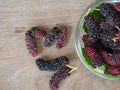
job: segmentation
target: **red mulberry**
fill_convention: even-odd
[[[44,42],[45,47],[50,47],[52,44],[57,38],[61,31],[60,28],[56,27],[52,28],[51,30],[47,35]]]
[[[119,54],[115,53],[111,54],[111,55],[107,52],[106,51],[102,51],[102,55],[103,59],[107,62],[107,64],[114,66],[120,66],[120,52]]]
[[[120,68],[118,67],[108,65],[110,66],[107,67],[107,71],[108,71],[113,74],[118,75],[120,74]]]
[[[56,47],[59,49],[63,47],[64,42],[66,39],[68,32],[66,27],[64,26],[65,27],[60,26],[61,32],[58,36],[56,41],[57,41]]]
[[[98,66],[101,65],[102,61],[102,60],[99,53],[97,53],[97,51],[92,47],[87,47],[83,50],[85,50],[86,54],[90,57],[91,61],[94,66]]]
[[[118,2],[116,3],[113,4],[113,5],[116,10],[120,12],[120,3]]]
[[[120,32],[119,32],[115,34],[117,37],[118,38],[120,38]]]
[[[40,58],[38,59],[36,59],[36,64],[40,70],[53,71],[55,71],[61,68],[61,67],[67,65],[65,64],[69,64],[69,60],[66,56],[62,56],[53,60],[47,60],[47,61]]]
[[[58,90],[58,85],[60,82],[61,81],[67,77],[71,75],[70,74],[69,72],[72,70],[66,66],[64,67],[63,67],[54,74],[51,78],[49,82],[50,90]]]

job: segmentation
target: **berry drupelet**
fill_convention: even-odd
[[[51,60],[46,60],[48,61],[41,59],[43,58],[40,58],[36,59],[36,64],[40,70],[51,71],[55,71],[61,68],[61,67],[67,65],[65,64],[69,64],[69,59],[65,56],[61,56],[61,57]]]
[[[31,35],[35,38],[39,38],[37,39],[41,38],[45,38],[47,34],[46,31],[43,30],[38,28],[39,27],[34,27],[32,28],[31,29],[31,33],[32,31]]]

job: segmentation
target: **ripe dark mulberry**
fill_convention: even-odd
[[[120,74],[120,68],[118,67],[113,66],[109,65],[108,67],[107,65],[107,71],[108,71],[113,74],[118,75]]]
[[[85,18],[85,21],[87,25],[88,33],[88,37],[89,35],[88,40],[89,42],[93,43],[97,41],[99,37],[98,33],[99,33],[97,22],[95,20],[93,16],[89,15],[88,14]]]
[[[61,57],[51,60],[46,60],[48,61],[41,59],[43,58],[36,59],[36,64],[40,70],[51,71],[55,71],[61,68],[61,67],[67,65],[65,64],[69,64],[69,59],[65,56],[61,56]]]
[[[51,30],[47,35],[44,42],[45,47],[50,47],[52,44],[57,38],[61,31],[60,28],[56,27],[52,28]]]
[[[116,17],[115,16],[117,13],[117,11],[115,10],[113,5],[109,3],[103,3],[99,6],[100,10],[100,13],[104,15],[106,17],[110,17],[108,16],[112,17]]]
[[[102,61],[102,60],[99,53],[97,53],[97,51],[92,47],[86,47],[84,50],[86,54],[90,57],[91,61],[94,66],[98,66],[101,65]]]
[[[58,36],[56,42],[57,40],[56,45],[56,47],[59,49],[63,47],[64,42],[66,39],[68,32],[66,27],[64,26],[63,28],[61,25],[60,30],[61,28],[61,32]]]
[[[64,67],[63,67],[54,74],[51,78],[49,82],[50,90],[58,90],[58,85],[60,82],[61,81],[67,77],[71,75],[70,74],[69,72],[72,70],[66,66]]]

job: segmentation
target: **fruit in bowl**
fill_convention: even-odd
[[[89,70],[98,75],[105,78],[114,79],[112,78],[120,79],[120,3],[118,2],[104,2],[104,0],[97,3],[99,5],[95,5],[96,2],[94,3],[90,6],[88,8],[84,13],[78,24],[76,34],[76,49],[82,61]],[[78,37],[82,38],[82,40],[79,40]],[[83,31],[80,31],[81,30]],[[79,31],[79,34],[78,33]]]

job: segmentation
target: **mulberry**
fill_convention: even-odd
[[[87,15],[85,18],[85,23],[86,21],[88,32],[88,37],[89,35],[88,40],[89,41],[92,43],[96,42],[97,41],[99,37],[98,33],[99,33],[97,22],[95,20],[93,16]]]
[[[106,51],[102,51],[102,54],[101,52],[103,59],[106,61],[104,62],[108,62],[106,63],[113,66],[120,66],[120,52],[119,54],[115,53],[111,54],[111,55],[107,52]]]
[[[117,11],[115,10],[113,5],[109,3],[103,3],[99,6],[100,10],[100,13],[104,15],[106,17],[110,17],[108,16],[112,17],[116,17],[115,16],[117,13]]]
[[[92,43],[88,41],[88,35],[84,35],[82,36],[82,40],[84,43],[85,47],[93,45],[92,44]]]
[[[56,47],[59,49],[63,47],[64,42],[66,39],[68,32],[66,27],[64,26],[65,27],[60,27],[61,31],[61,32],[58,36],[56,41],[57,41]]]
[[[118,2],[116,3],[113,4],[113,5],[116,10],[120,12],[120,3]]]
[[[46,36],[46,32],[43,30],[41,30],[37,27],[32,27],[34,28],[30,28],[32,29],[26,32],[26,37],[25,35],[26,38],[25,39],[27,48],[29,51],[30,55],[34,57],[38,55],[38,53],[36,45],[35,38],[41,38]]]
[[[53,60],[48,60],[46,61],[40,58],[38,59],[36,59],[36,64],[40,70],[53,71],[55,71],[61,68],[61,67],[67,65],[65,64],[69,64],[69,60],[66,56],[62,56]]]
[[[66,66],[64,67],[63,67],[54,74],[51,78],[49,82],[50,90],[58,90],[58,85],[60,82],[61,81],[67,77],[71,75],[70,74],[69,72],[72,70]]]
[[[113,66],[109,65],[108,67],[107,65],[107,71],[108,71],[113,74],[118,75],[120,74],[120,68],[118,67]]]
[[[102,61],[102,60],[99,53],[97,53],[97,51],[92,47],[87,47],[84,49],[86,54],[90,57],[91,61],[94,66],[98,66],[101,65]]]
[[[115,34],[117,37],[118,38],[120,38],[120,32],[119,32]]]
[[[52,28],[51,30],[47,35],[44,42],[45,47],[50,47],[52,44],[57,38],[61,31],[60,28],[56,27]]]

